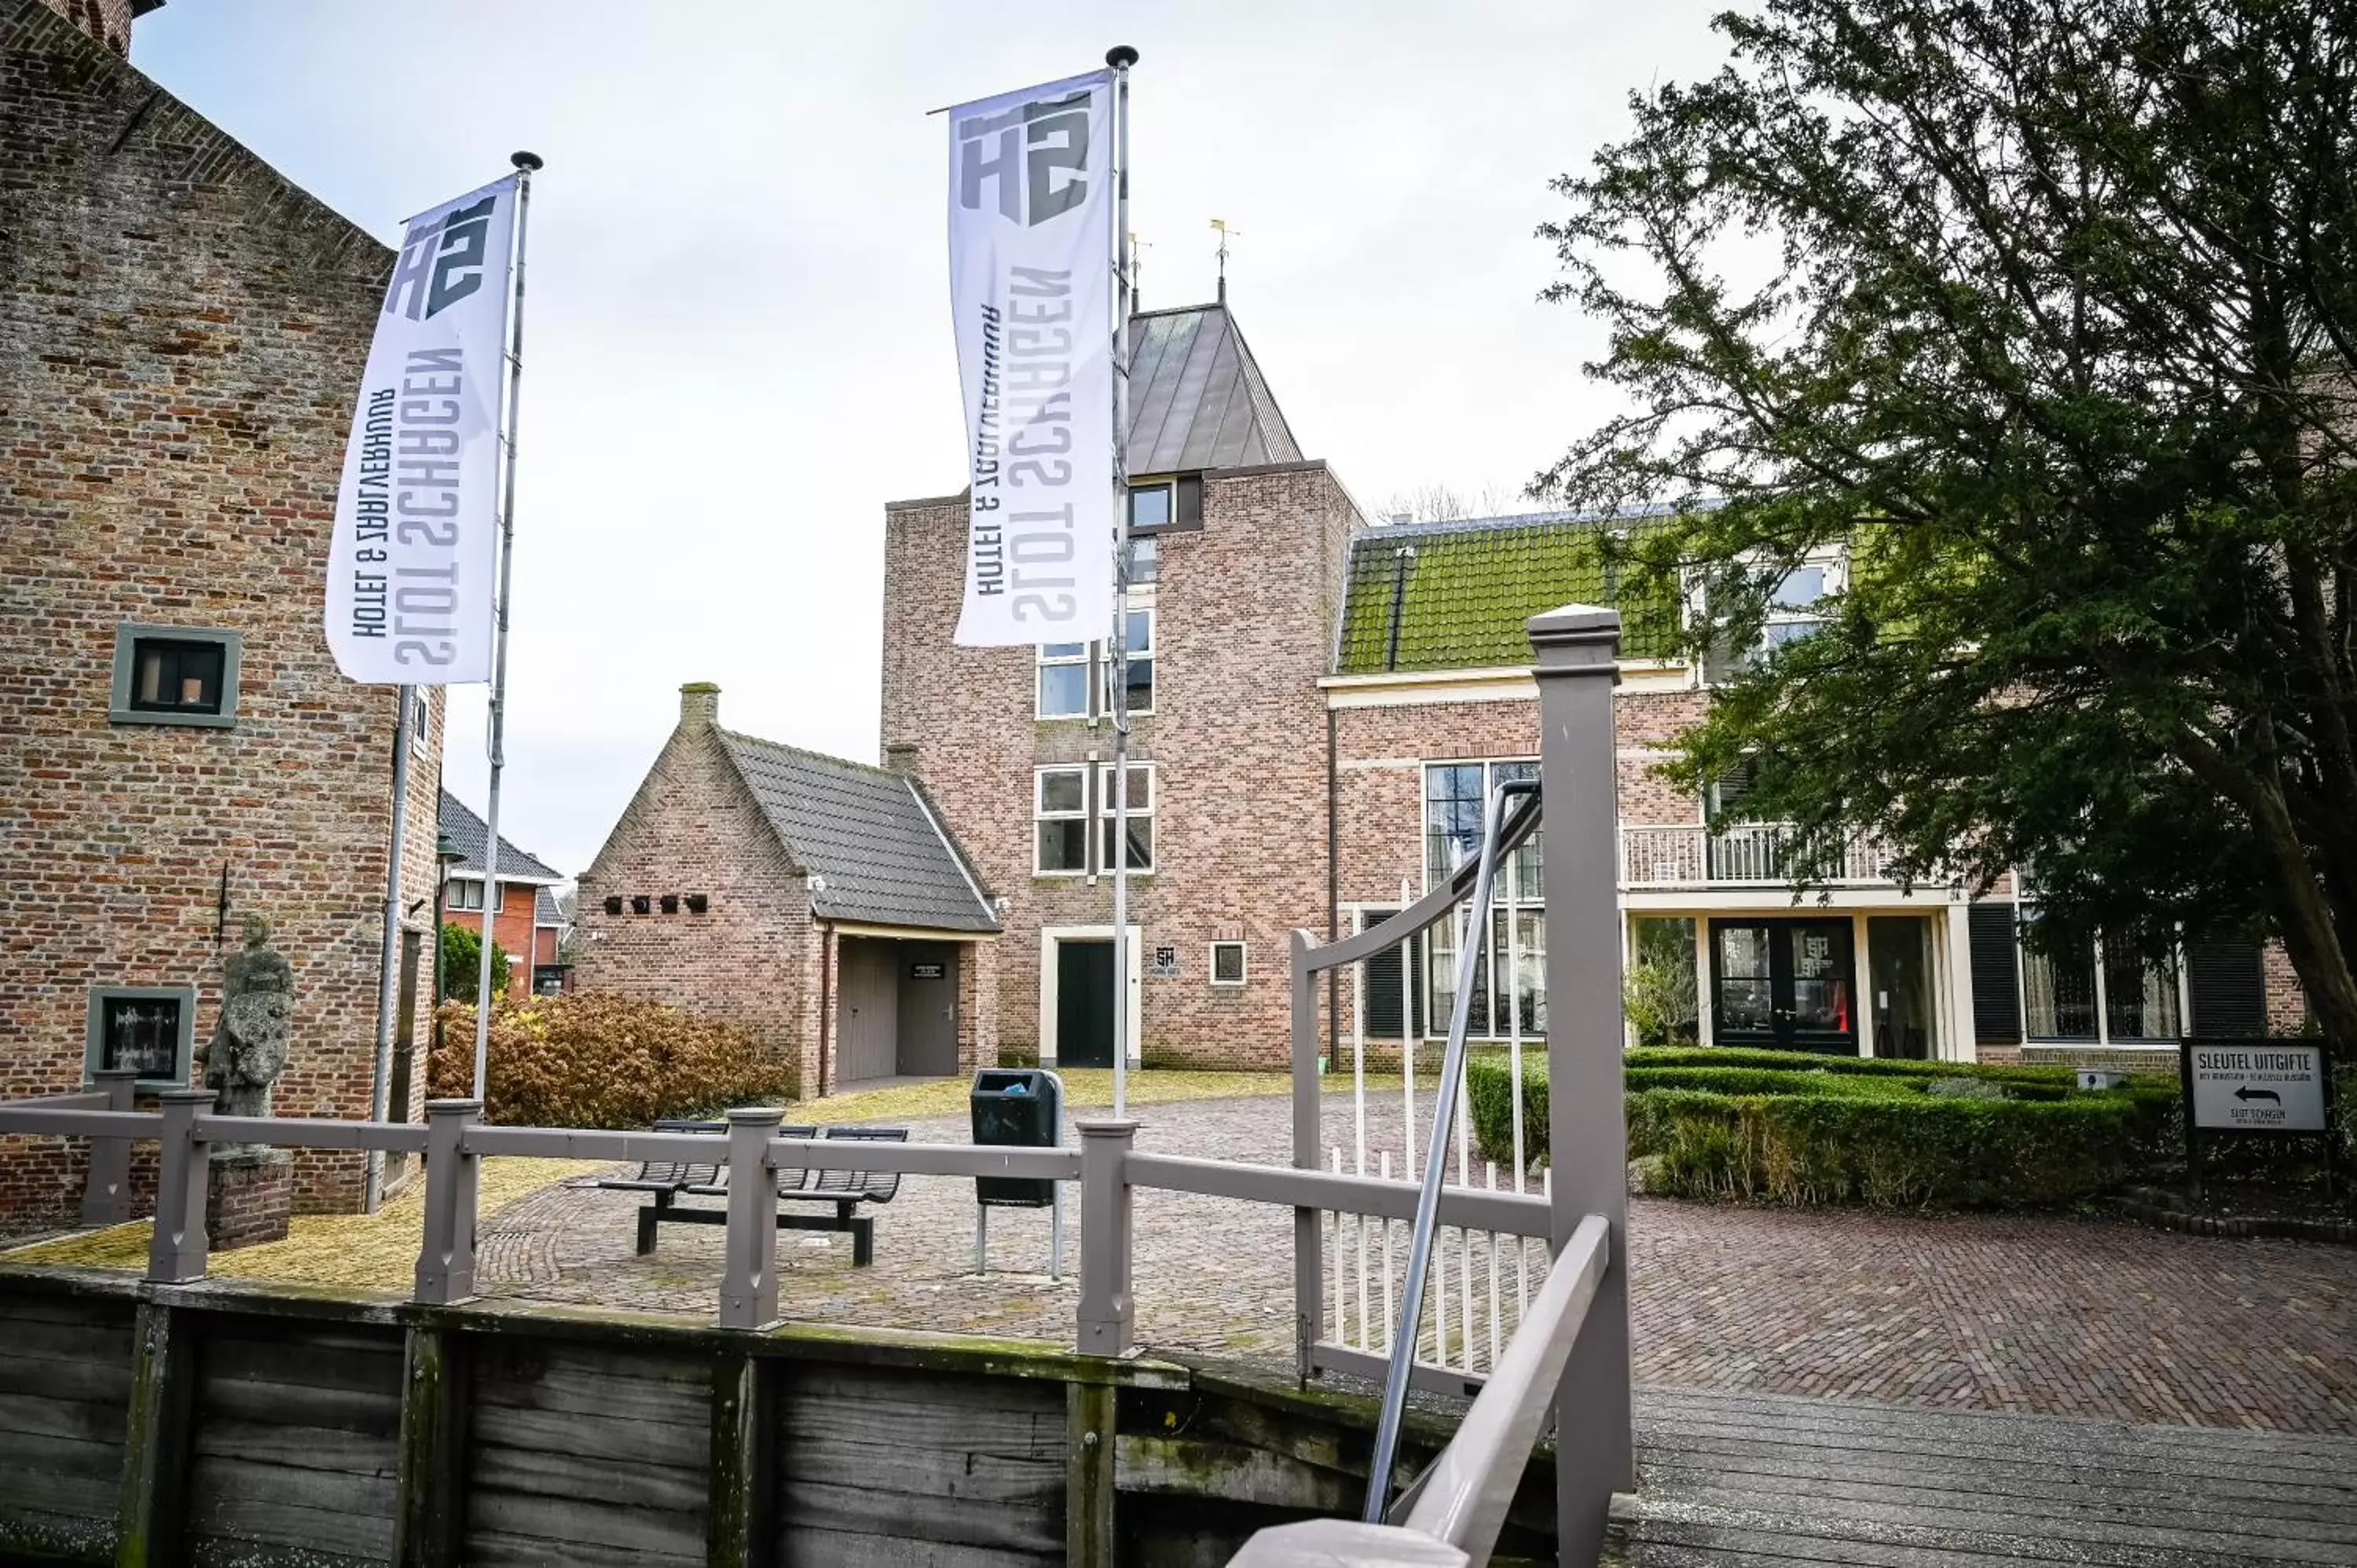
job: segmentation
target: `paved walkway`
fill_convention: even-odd
[[[2118,1220],[1796,1211],[1638,1199],[1631,1207],[1637,1372],[1641,1383],[1743,1393],[1835,1396],[1918,1407],[2357,1435],[2357,1249],[2289,1241],[2216,1239],[2147,1230]],[[1068,1278],[1048,1283],[1047,1215],[1001,1210],[995,1218],[991,1277],[972,1274],[973,1189],[967,1181],[913,1177],[878,1215],[876,1266],[852,1269],[847,1237],[781,1234],[781,1307],[791,1316],[843,1323],[1066,1338],[1077,1294],[1077,1223],[1068,1229]],[[1136,1273],[1140,1340],[1163,1350],[1291,1359],[1290,1215],[1283,1209],[1146,1191],[1138,1195]],[[709,1316],[715,1311],[721,1235],[717,1228],[667,1227],[654,1258],[633,1257],[634,1197],[557,1187],[511,1205],[486,1223],[480,1279],[488,1293]],[[1289,1144],[1287,1103],[1279,1098],[1155,1105],[1142,1112],[1141,1147],[1208,1157],[1282,1163]],[[1349,1143],[1351,1112],[1347,1095],[1329,1095],[1324,1112],[1329,1143]],[[963,1117],[909,1122],[916,1138],[965,1139]],[[1373,1122],[1397,1147],[1398,1099],[1374,1102]]]

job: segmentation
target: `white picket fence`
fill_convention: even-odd
[[[1368,1075],[1369,961],[1351,965],[1348,1054],[1352,1080],[1351,1143],[1327,1145],[1331,1171],[1416,1184],[1432,1157],[1445,1161],[1444,1180],[1454,1186],[1551,1196],[1545,1170],[1533,1172],[1521,1095],[1512,1096],[1512,1157],[1503,1172],[1494,1159],[1476,1160],[1469,1086],[1460,1083],[1449,1149],[1434,1151],[1426,1137],[1434,1087],[1427,1075],[1421,1098],[1415,1045],[1428,1043],[1428,1024],[1417,1008],[1418,940],[1410,937],[1397,945],[1401,1027],[1400,1090],[1395,1101],[1381,1081],[1371,1090]],[[1415,1360],[1473,1383],[1487,1376],[1522,1321],[1524,1309],[1545,1277],[1549,1251],[1544,1240],[1443,1225],[1436,1236],[1426,1307],[1419,1324]],[[1330,1296],[1320,1337],[1328,1344],[1377,1357],[1389,1356],[1398,1317],[1397,1300],[1406,1265],[1409,1225],[1403,1221],[1331,1212],[1325,1216],[1325,1274]],[[1518,1084],[1525,1052],[1543,1049],[1543,1040],[1526,1040],[1521,982],[1524,972],[1518,911],[1509,903],[1503,941],[1491,956],[1491,993],[1503,1000],[1504,1051]],[[1455,922],[1459,953],[1472,939],[1469,905],[1461,904],[1444,918]],[[1413,900],[1404,882],[1399,903],[1404,910]]]

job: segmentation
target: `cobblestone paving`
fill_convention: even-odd
[[[1637,1377],[1649,1384],[1876,1400],[1921,1406],[2357,1434],[2357,1248],[2151,1232],[2115,1219],[1914,1216],[1725,1207],[1639,1198],[1631,1206]],[[876,1266],[853,1269],[848,1237],[780,1234],[780,1309],[791,1317],[846,1324],[1068,1338],[1077,1292],[1077,1214],[1070,1218],[1066,1280],[1049,1283],[1046,1213],[996,1211],[989,1278],[974,1275],[971,1182],[912,1177],[877,1215]],[[1157,1348],[1290,1361],[1290,1214],[1265,1207],[1149,1190],[1136,1197],[1138,1337]],[[716,1309],[721,1231],[667,1226],[653,1258],[633,1257],[635,1197],[560,1186],[513,1204],[486,1224],[480,1277],[488,1293],[710,1316]],[[1287,1102],[1275,1098],[1168,1104],[1143,1109],[1139,1147],[1204,1157],[1282,1162],[1289,1143]],[[1371,1097],[1372,1146],[1398,1148],[1399,1101]],[[1328,1095],[1323,1116],[1329,1143],[1348,1144],[1352,1113],[1347,1095]],[[910,1121],[913,1138],[964,1140],[961,1117]]]

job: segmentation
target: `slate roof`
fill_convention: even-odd
[[[467,858],[452,869],[481,876],[487,870],[486,848],[490,832],[484,820],[445,788],[439,794],[438,832],[448,836]],[[500,867],[500,876],[545,883],[562,883],[567,877],[531,854],[521,850],[502,836]]]
[[[1297,461],[1303,455],[1224,303],[1137,314],[1130,319],[1130,470],[1135,477]]]
[[[564,922],[555,892],[548,886],[541,886],[536,891],[534,909],[534,927],[560,927]]]
[[[1670,657],[1679,627],[1674,596],[1657,592],[1640,596],[1601,549],[1607,532],[1641,529],[1668,516],[1666,509],[1610,516],[1561,511],[1427,524],[1394,524],[1361,531],[1352,538],[1344,611],[1337,651],[1337,674],[1528,665],[1533,660],[1524,622],[1531,617],[1572,602],[1618,607],[1623,616],[1622,652],[1632,658]],[[1394,655],[1391,631],[1395,594],[1398,601],[1398,638]],[[1414,550],[1403,571],[1399,551]]]
[[[794,861],[824,885],[811,888],[812,909],[823,919],[991,933],[999,929],[979,882],[915,784],[900,774],[722,730],[719,740]]]

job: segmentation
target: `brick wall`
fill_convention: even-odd
[[[2271,1036],[2295,1036],[2306,1032],[2309,1017],[2306,997],[2282,943],[2269,940],[2262,950],[2262,973],[2266,1003],[2266,1027]]]
[[[734,1022],[751,1031],[766,1052],[792,1069],[799,1085],[816,1086],[822,947],[813,928],[804,877],[780,847],[759,804],[721,747],[716,728],[717,688],[683,688],[681,721],[581,881],[574,988],[619,991]],[[698,893],[708,897],[706,914],[673,913],[632,914],[631,896]],[[624,899],[619,916],[605,912],[608,895]]]
[[[395,705],[391,691],[349,686],[334,668],[317,625],[320,584],[347,424],[391,254],[35,0],[0,3],[0,421],[13,486],[0,521],[0,678],[17,743],[0,757],[0,1095],[61,1091],[80,1083],[89,989],[106,984],[194,984],[200,1047],[218,1017],[217,902],[225,866],[231,902],[227,938],[247,910],[269,917],[296,971],[295,1049],[275,1099],[282,1114],[356,1116],[369,1106]],[[244,637],[235,727],[221,730],[108,723],[115,628],[127,621],[235,629]],[[20,1226],[71,1213],[80,1164],[51,1139],[0,1142],[0,1223]],[[403,905],[431,894],[439,702],[414,764]],[[319,1153],[297,1160],[297,1208],[350,1208],[361,1195],[360,1157]]]
[[[1286,1059],[1287,932],[1327,929],[1323,673],[1339,615],[1345,539],[1362,521],[1344,489],[1321,463],[1217,472],[1205,478],[1203,529],[1165,535],[1157,590],[1156,713],[1133,722],[1131,756],[1157,763],[1156,874],[1133,878],[1130,908],[1144,948],[1176,947],[1178,976],[1142,979],[1142,1051],[1148,1060],[1209,1066],[1273,1066]],[[1073,720],[1035,721],[1033,650],[955,648],[965,510],[956,499],[887,509],[882,742],[915,747],[910,760],[991,888],[1008,899],[1005,935],[996,942],[998,1034],[1011,1057],[1037,1048],[1042,927],[1109,925],[1111,883],[1034,876],[1032,793],[1035,766],[1110,757],[1110,727]],[[1209,985],[1209,944],[1239,937],[1247,942],[1249,983],[1239,989]]]
[[[45,5],[118,57],[127,57],[134,21],[131,0],[41,0]]]

